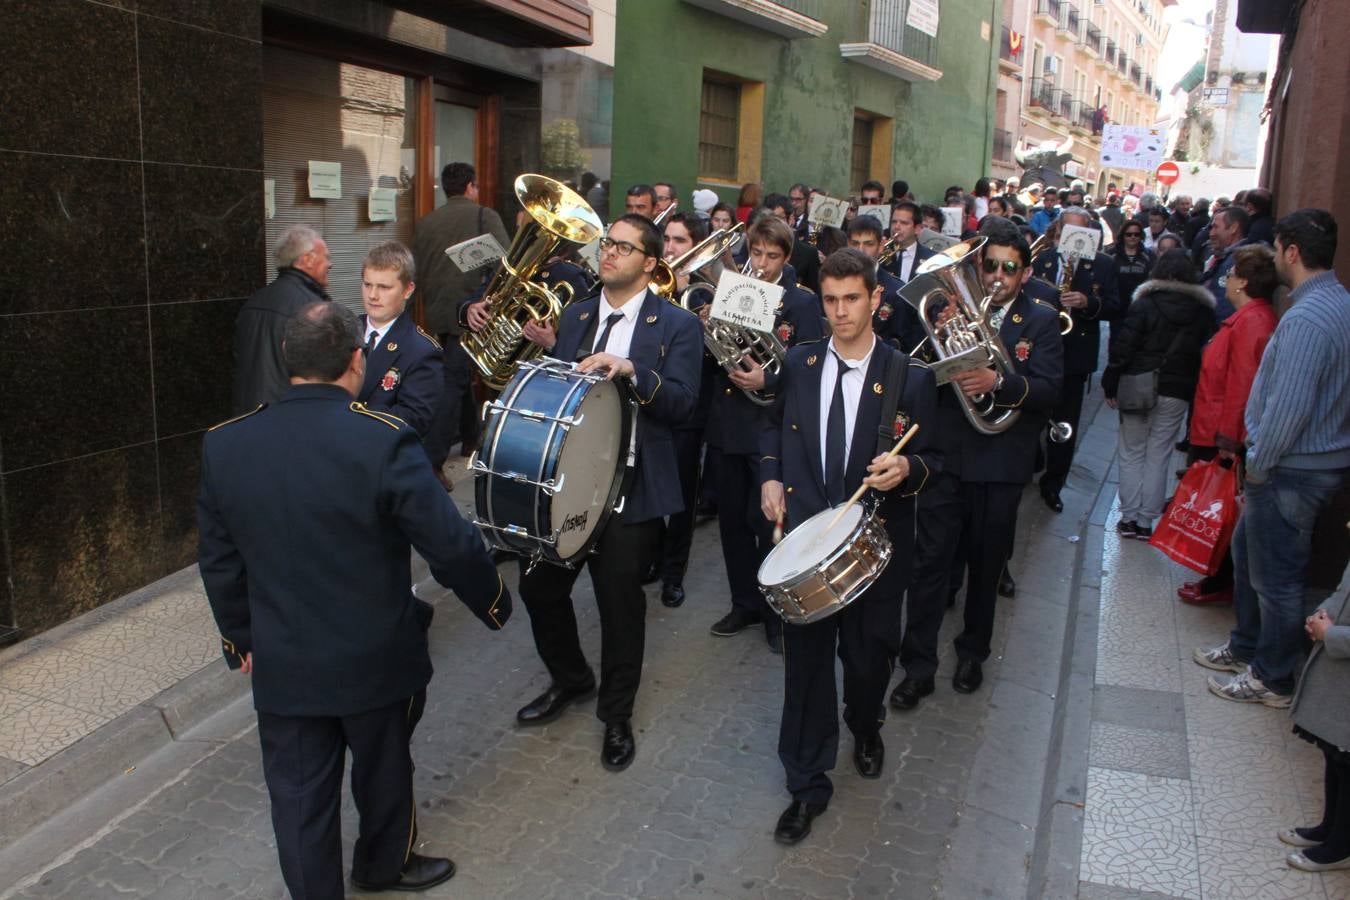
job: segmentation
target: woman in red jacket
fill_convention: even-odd
[[[1204,351],[1199,381],[1194,400],[1189,438],[1192,460],[1209,460],[1218,455],[1238,460],[1244,456],[1246,432],[1244,414],[1248,396],[1266,345],[1277,323],[1271,300],[1278,283],[1272,250],[1259,243],[1235,250],[1235,263],[1227,277],[1225,293],[1237,312],[1225,319]],[[1231,551],[1216,574],[1184,585],[1177,591],[1182,600],[1192,603],[1231,603],[1233,574]]]

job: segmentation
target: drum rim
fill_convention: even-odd
[[[766,582],[763,577],[765,568],[776,553],[781,549],[788,550],[787,536],[808,525],[825,514],[837,512],[838,506],[825,509],[809,517],[795,529],[784,536],[784,541],[771,549],[769,553],[761,563],[757,572],[757,580],[760,585],[767,587],[778,587],[795,583],[798,579],[807,575],[808,571],[800,571],[797,578]],[[828,561],[835,559],[844,551],[858,533],[865,529],[870,518],[866,506],[856,500],[849,508],[856,507],[861,510],[858,520],[847,534],[845,539],[833,548],[828,554],[817,561],[817,565],[823,565]]]

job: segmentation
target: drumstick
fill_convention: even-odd
[[[848,508],[858,501],[869,486],[865,483],[860,485],[853,495],[843,504],[821,534],[829,533],[842,518]],[[898,453],[909,441],[919,429],[917,422],[904,434],[894,446],[883,458],[888,459],[895,457]]]
[[[775,546],[781,542],[784,533],[783,529],[784,521],[784,511],[780,510],[775,521],[775,526],[773,530],[772,541]]]

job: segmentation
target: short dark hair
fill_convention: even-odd
[[[1303,263],[1307,268],[1323,270],[1332,268],[1337,246],[1337,224],[1330,212],[1317,208],[1303,208],[1290,213],[1279,220],[1274,229],[1276,239],[1285,247],[1298,246]]]
[[[353,350],[362,346],[360,325],[356,316],[342,304],[329,301],[315,301],[302,307],[285,325],[283,340],[283,358],[290,376],[335,383],[347,371]]]
[[[902,180],[893,181],[891,189],[893,198],[903,198],[909,193],[910,189],[907,181]]]
[[[1256,188],[1248,191],[1245,198],[1245,203],[1253,207],[1252,217],[1259,217],[1271,214],[1273,207],[1273,194],[1268,189]]]
[[[945,217],[940,208],[932,204],[924,204],[919,207],[920,215],[915,224],[921,224],[923,218],[928,217],[934,218],[940,222],[945,222]]]
[[[730,205],[724,202],[717,202],[708,212],[710,220],[715,213],[724,212],[730,216],[734,225],[736,221],[735,209]]]
[[[1261,243],[1255,243],[1237,248],[1233,253],[1234,262],[1230,275],[1246,280],[1246,293],[1253,299],[1271,300],[1279,284],[1278,275],[1274,262],[1274,253],[1269,247]]]
[[[1174,248],[1163,253],[1159,256],[1150,273],[1152,279],[1178,281],[1194,285],[1198,280],[1194,264],[1185,250],[1181,248]]]
[[[1156,217],[1166,220],[1169,218],[1169,214],[1166,208],[1160,205],[1148,208],[1147,215],[1150,219]]]
[[[819,275],[823,294],[823,283],[826,278],[843,279],[854,277],[862,277],[869,295],[875,291],[878,279],[876,263],[871,257],[859,250],[852,248],[843,248],[830,254],[821,265]]]
[[[903,209],[910,212],[914,224],[921,225],[923,213],[921,208],[917,203],[907,200],[903,200],[894,204],[892,208],[892,215],[897,211]]]
[[[632,186],[626,191],[627,196],[639,196],[646,195],[653,204],[655,203],[655,192],[653,186],[646,184],[640,183]]]
[[[871,215],[856,215],[847,225],[845,229],[849,237],[865,232],[873,235],[880,241],[884,235],[884,229],[875,217]]]
[[[874,180],[869,180],[861,185],[860,194],[869,190],[874,190],[880,195],[884,197],[885,193],[884,185],[880,181]]]
[[[647,217],[637,213],[626,213],[615,220],[615,223],[622,222],[637,228],[641,233],[641,244],[640,248],[648,257],[662,258],[663,242],[661,232]]]
[[[678,223],[684,226],[695,245],[706,238],[709,232],[709,221],[697,212],[691,211],[679,211],[672,214],[665,223],[667,227],[673,223]]]
[[[987,177],[981,177],[976,182],[973,191],[974,196],[981,197],[988,197],[991,192],[991,180]]]
[[[800,190],[804,196],[809,195],[811,189],[806,183],[799,182],[790,186],[788,191],[789,195],[793,190]]]
[[[790,198],[785,194],[774,192],[764,198],[763,206],[771,210],[775,208],[780,208],[786,211],[791,211],[792,207]]]
[[[1011,247],[1017,251],[1024,268],[1031,266],[1031,257],[1030,246],[1020,230],[1008,229],[1000,226],[991,226],[990,230],[984,233],[986,240],[986,246],[996,246]]]
[[[654,182],[653,189],[664,186],[669,189],[672,199],[677,199],[678,193],[674,185],[668,182]]]
[[[819,229],[816,235],[815,244],[818,251],[826,256],[847,246],[847,235],[842,229],[831,226],[826,226]]]
[[[1244,208],[1235,204],[1220,209],[1214,215],[1214,219],[1222,216],[1231,224],[1236,224],[1240,235],[1245,236],[1250,228],[1250,216]]]
[[[1008,219],[996,215],[990,214],[981,219],[978,228],[978,234],[987,237],[998,234],[1013,237],[1021,236],[1022,232],[1015,223]]]
[[[471,164],[463,162],[452,162],[444,166],[441,173],[441,183],[446,197],[462,196],[467,190],[469,185],[476,181],[475,169]]]
[[[758,217],[746,231],[746,246],[747,250],[757,243],[767,243],[779,247],[786,257],[791,255],[794,240],[791,229],[779,218],[770,214]]]

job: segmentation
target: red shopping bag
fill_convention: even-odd
[[[1236,497],[1236,476],[1233,469],[1222,465],[1216,459],[1208,462],[1196,462],[1188,470],[1179,485],[1164,515],[1149,542],[1173,560],[1203,575],[1215,574],[1227,550],[1240,514]]]

